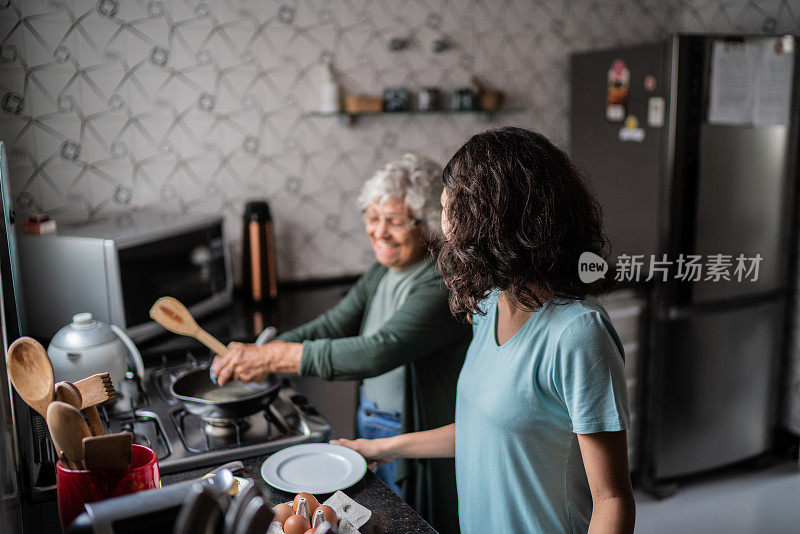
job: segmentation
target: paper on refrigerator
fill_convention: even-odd
[[[750,125],[786,124],[788,120],[791,91],[793,55],[790,49],[785,50],[771,46],[762,46],[757,42],[727,41],[714,41],[712,52],[711,77],[709,91],[708,122],[713,124]]]
[[[790,105],[793,61],[793,55],[788,53],[777,53],[765,50],[762,59],[759,64],[759,71],[757,75],[757,88],[754,106],[753,122],[757,125],[784,124],[788,123]]]
[[[751,123],[753,115],[753,104],[756,86],[756,72],[760,48],[755,44],[736,42],[715,41],[713,45],[711,72],[711,80],[709,92],[708,122],[713,123],[738,125]]]

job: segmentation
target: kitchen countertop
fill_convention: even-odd
[[[415,512],[411,507],[398,497],[374,474],[368,470],[364,478],[353,486],[343,491],[357,502],[372,511],[371,519],[359,529],[361,533],[388,534],[396,533],[421,534],[437,532]],[[294,494],[277,490],[266,484],[260,476],[260,468],[266,456],[260,456],[242,459],[244,470],[235,473],[236,476],[253,479],[257,485],[264,493],[272,505],[293,500]],[[195,470],[162,476],[162,483],[166,485],[200,477],[209,472],[212,468],[201,468]],[[330,495],[314,495],[322,502]]]

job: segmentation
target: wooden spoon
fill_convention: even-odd
[[[10,379],[21,398],[33,409],[46,418],[48,407],[53,400],[54,394],[54,376],[51,363],[44,348],[35,340],[29,337],[21,337],[12,343],[6,356],[6,363]]]
[[[64,402],[71,405],[80,410],[84,407],[83,399],[81,392],[75,384],[68,382],[60,382],[55,384],[55,400]],[[85,413],[89,421],[89,425],[94,436],[101,436],[106,434],[105,429],[100,418],[96,405],[90,405],[85,407]],[[101,375],[92,375],[100,377]]]
[[[130,467],[132,448],[133,435],[129,432],[121,432],[123,433],[89,437],[84,437],[82,441],[83,453],[83,458],[86,469],[127,469]]]
[[[178,334],[195,338],[216,353],[222,356],[228,355],[228,351],[227,347],[199,326],[194,319],[186,307],[176,299],[172,297],[162,297],[156,301],[150,311],[150,317],[168,330]]]
[[[54,401],[49,404],[46,418],[55,447],[57,451],[62,451],[70,469],[84,469],[82,438],[91,436],[90,430],[79,411],[72,405],[59,401]]]
[[[82,399],[81,394],[77,387],[71,382],[62,381],[55,384],[55,391],[54,400],[70,404],[79,410],[81,409]]]

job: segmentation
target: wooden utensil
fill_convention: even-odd
[[[75,384],[68,382],[60,382],[55,384],[55,400],[65,402],[72,405],[80,410],[82,407],[82,396]],[[89,421],[89,425],[93,435],[98,436],[105,435],[105,431],[96,406],[86,406],[85,412]]]
[[[79,391],[82,397],[82,403],[81,408],[85,409],[91,406],[95,406],[99,404],[115,397],[116,393],[108,372],[93,375],[75,382],[74,385]]]
[[[55,384],[55,389],[54,400],[67,403],[79,410],[81,409],[82,400],[81,393],[74,384],[70,382],[63,381]]]
[[[46,418],[56,450],[61,452],[67,461],[67,467],[71,469],[84,469],[82,439],[91,435],[90,430],[79,411],[72,405],[59,401],[52,401],[48,407]]]
[[[83,458],[86,469],[127,469],[130,467],[133,436],[130,432],[122,432],[122,433],[98,436],[84,437],[82,441],[83,453]]]
[[[12,383],[20,396],[30,407],[46,418],[48,407],[53,400],[54,392],[54,377],[51,363],[44,348],[35,340],[29,337],[21,337],[12,343],[8,350],[6,357],[7,370]]]
[[[168,330],[178,334],[195,338],[216,353],[222,356],[227,355],[228,351],[227,347],[207,332],[198,326],[191,314],[185,306],[176,299],[172,297],[162,297],[156,301],[150,311],[150,317]]]
[[[75,383],[75,385],[80,392],[82,399],[81,407],[85,412],[89,421],[93,436],[99,436],[106,435],[106,433],[98,412],[97,405],[115,397],[116,393],[111,380],[109,373],[101,373],[90,376]]]

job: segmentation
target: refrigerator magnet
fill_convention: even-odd
[[[639,123],[637,117],[633,115],[629,115],[625,119],[623,127],[619,130],[619,139],[624,142],[642,142],[645,137],[645,132],[643,128],[639,127]]]
[[[652,75],[647,75],[644,79],[643,83],[644,87],[648,92],[652,92],[656,89],[657,83],[656,78]]]
[[[650,127],[662,127],[664,124],[665,101],[663,97],[650,97],[648,100],[648,104],[647,125]]]
[[[625,63],[622,59],[615,59],[608,71],[607,80],[606,119],[611,122],[621,122],[625,119],[630,82],[630,72]]]

